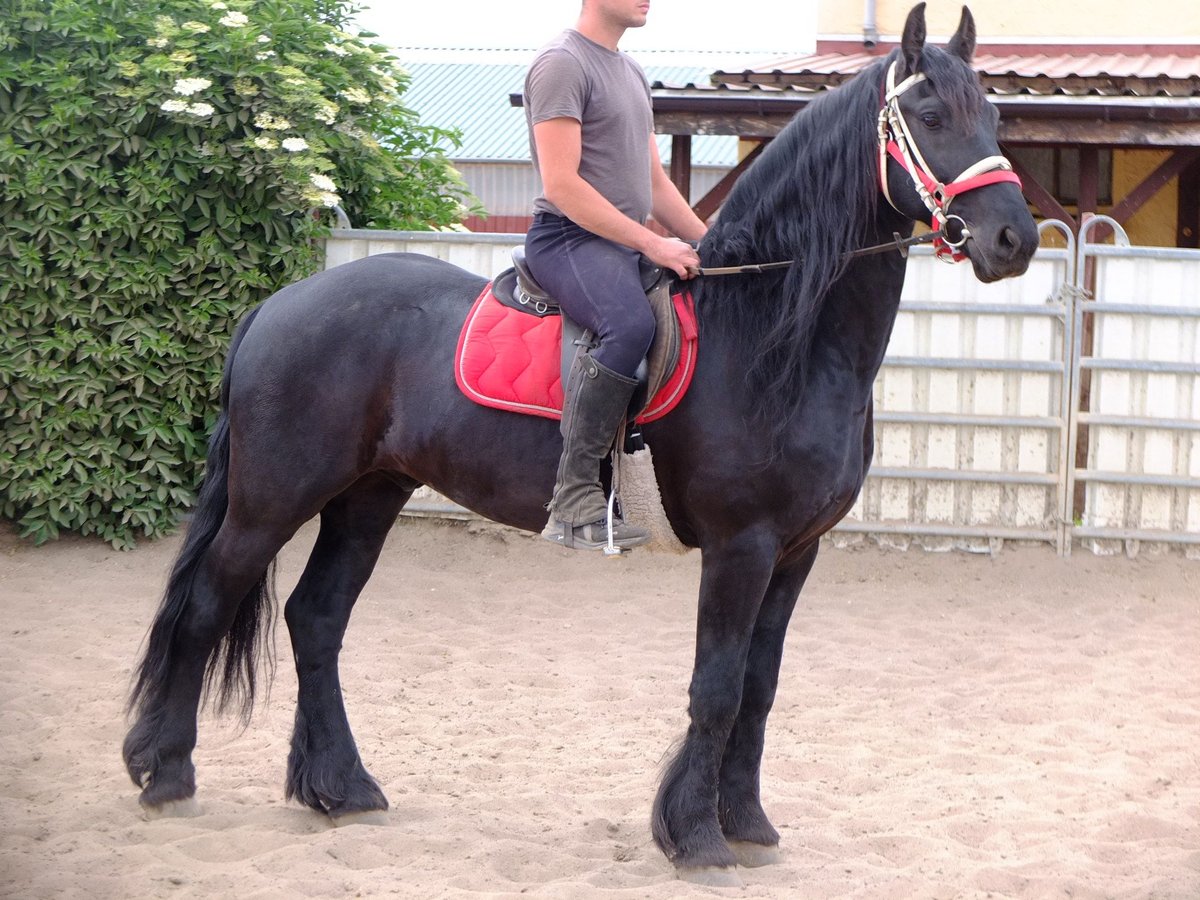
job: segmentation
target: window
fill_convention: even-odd
[[[1076,147],[1024,147],[1008,147],[1009,154],[1019,161],[1055,199],[1065,206],[1078,206],[1080,174],[1080,149]],[[1112,204],[1112,150],[1105,148],[1098,149],[1097,205],[1107,206]]]

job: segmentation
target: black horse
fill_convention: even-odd
[[[690,391],[673,413],[645,427],[669,523],[682,542],[703,552],[689,731],[662,777],[651,820],[654,840],[684,876],[733,874],[732,866],[770,861],[780,838],[760,804],[760,760],[789,618],[818,552],[818,539],[850,509],[872,457],[872,388],[897,312],[906,263],[899,252],[849,258],[849,251],[911,234],[915,220],[943,224],[984,282],[1023,273],[1039,241],[1032,218],[995,142],[997,118],[969,65],[976,38],[969,10],[946,49],[925,46],[924,4],[910,12],[900,49],[800,112],[738,183],[699,251],[707,266],[796,259],[786,272],[701,280],[695,290],[701,333],[699,362]],[[476,406],[456,388],[452,364],[458,331],[484,280],[436,259],[388,253],[326,271],[278,292],[250,314],[234,335],[223,377],[221,404],[198,506],[147,641],[129,703],[138,716],[124,743],[124,759],[147,810],[164,812],[193,804],[197,709],[203,694],[248,716],[255,698],[255,675],[275,615],[270,579],[275,555],[305,521],[320,515],[319,537],[285,612],[300,684],[285,793],[335,819],[387,809],[387,800],[361,761],[343,707],[337,659],[351,610],[402,507],[419,485],[427,485],[486,517],[534,532],[542,530],[561,446],[556,422]],[[888,124],[882,153],[877,128],[882,105]],[[943,206],[955,193],[953,216]]]

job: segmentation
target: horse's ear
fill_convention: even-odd
[[[921,2],[912,8],[907,18],[901,40],[901,46],[902,54],[905,65],[905,77],[916,74],[919,70],[926,38],[925,11],[926,2]]]
[[[972,60],[976,44],[976,30],[973,17],[968,7],[963,6],[960,22],[957,30],[948,43],[947,50],[969,64]]]

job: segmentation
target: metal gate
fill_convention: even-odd
[[[1077,542],[1099,553],[1136,553],[1147,543],[1181,546],[1200,557],[1200,251],[1131,247],[1121,227],[1103,216],[1086,222],[1079,244],[1061,221],[1043,222],[1039,230],[1057,233],[1062,246],[1039,249],[1025,276],[983,286],[966,265],[948,266],[936,261],[927,247],[912,250],[898,319],[875,388],[876,453],[860,499],[832,535],[835,543],[871,539],[891,545],[996,552],[1006,540],[1046,542],[1067,555]],[[377,252],[408,250],[437,256],[487,276],[497,274],[523,236],[336,230],[327,242],[327,267]],[[422,491],[405,510],[422,515],[465,517],[473,514],[432,492]],[[1087,242],[1102,224],[1115,228],[1115,245]]]
[[[1074,539],[1096,552],[1136,554],[1144,543],[1184,546],[1192,557],[1200,554],[1200,251],[1131,246],[1121,226],[1106,217],[1096,217],[1084,223],[1079,248],[1072,333],[1073,411],[1070,457],[1083,463],[1068,469],[1067,496],[1081,495],[1082,509],[1071,526],[1065,553]],[[1114,228],[1115,245],[1089,243],[1087,237],[1102,225]],[[1094,283],[1094,295],[1081,290],[1089,273]]]

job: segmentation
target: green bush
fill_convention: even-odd
[[[384,50],[344,31],[351,7],[337,0],[0,0],[0,500],[0,515],[16,520],[22,534],[41,543],[65,529],[99,536],[119,547],[168,532],[193,500],[203,467],[205,437],[213,422],[222,361],[235,323],[269,293],[314,271],[332,206],[341,204],[357,224],[410,229],[446,225],[462,217],[466,193],[437,147],[454,136],[419,124],[399,103],[406,79]]]

